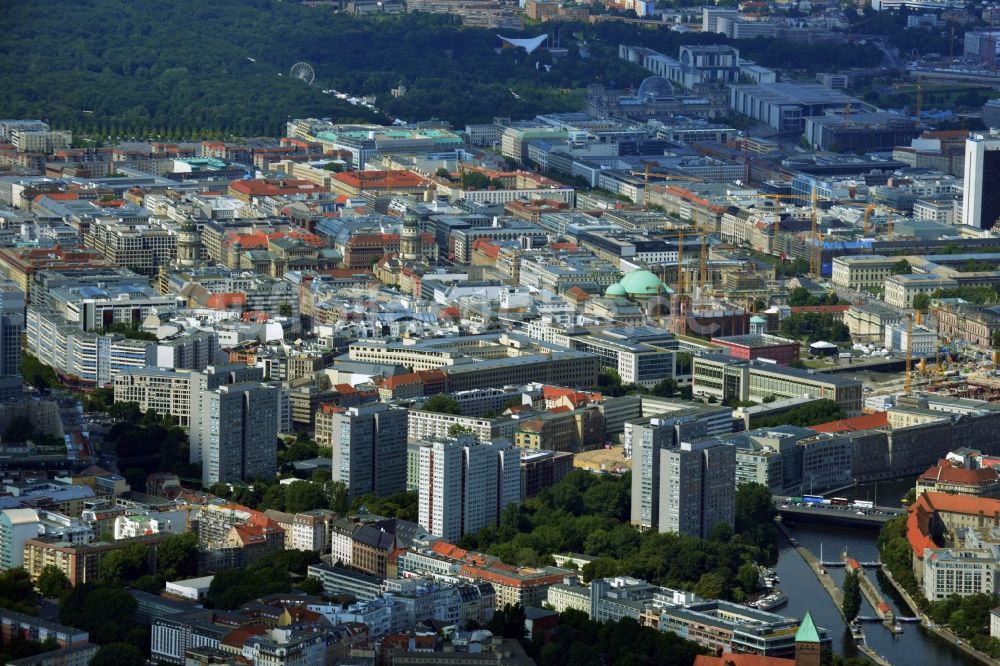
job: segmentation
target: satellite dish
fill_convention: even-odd
[[[308,85],[311,85],[315,79],[315,69],[307,62],[298,62],[291,67],[289,74],[290,77],[299,79],[303,81]]]

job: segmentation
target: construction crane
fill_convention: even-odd
[[[915,114],[915,119],[919,122],[921,114],[922,108],[923,94],[922,87],[922,83],[918,81],[916,89]]]
[[[805,195],[797,194],[782,194],[756,193],[756,198],[771,199],[778,201],[789,199],[802,200]],[[772,251],[778,252],[777,242],[780,224],[780,218],[772,227]],[[817,194],[814,187],[812,196],[823,199],[833,201],[831,197],[822,196]]]
[[[906,366],[904,390],[904,395],[909,395],[911,391],[912,352],[913,318],[910,314],[907,321],[907,337],[905,350],[906,358]]]
[[[876,208],[876,204],[872,203],[865,207],[863,221],[863,233],[866,237],[868,235],[870,230],[869,223],[871,214]]]
[[[677,274],[677,282],[675,294],[680,297],[684,295],[685,289],[685,278],[683,265],[684,257],[684,246],[685,230],[682,228],[676,230],[676,236],[673,236],[678,245]],[[661,280],[665,285],[667,282],[667,272],[665,264],[660,264],[660,276]],[[671,238],[667,236],[664,238]],[[703,237],[703,244],[705,242]]]
[[[872,203],[865,207],[863,222],[863,232],[866,236],[871,232],[870,221],[871,215],[877,208],[881,207],[887,211],[887,234],[888,240],[892,240],[893,226],[893,214],[906,216],[908,212],[883,204]]]

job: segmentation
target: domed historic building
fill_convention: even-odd
[[[636,269],[626,274],[620,281],[609,286],[605,291],[605,295],[611,297],[626,297],[636,300],[643,300],[658,296],[668,295],[674,293],[655,274],[646,269]]]

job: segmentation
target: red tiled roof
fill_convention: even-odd
[[[489,239],[479,238],[473,241],[472,250],[493,258],[497,258],[500,249],[499,246],[492,244]]]
[[[284,607],[291,617],[293,622],[303,622],[314,623],[320,621],[324,616],[317,612],[312,611],[302,607],[290,606],[291,607]]]
[[[357,171],[336,173],[332,178],[356,189],[382,189],[423,187],[429,185],[429,181],[417,175],[405,170],[394,170],[390,171]]]
[[[51,192],[53,193],[40,194],[35,197],[33,201],[37,202],[43,198],[47,198],[58,201],[63,200],[79,200],[79,193],[63,192]]]
[[[210,295],[206,301],[205,307],[212,309],[227,309],[237,307],[245,307],[247,300],[246,294],[241,292],[233,292],[229,293],[215,293]]]
[[[270,320],[270,316],[268,312],[252,311],[246,311],[241,314],[241,321],[248,323],[265,323]]]
[[[888,416],[887,412],[875,412],[875,413],[863,415],[851,418],[843,419],[815,425],[809,428],[813,430],[824,433],[836,433],[868,430],[889,426]]]
[[[409,638],[407,635],[399,634],[393,634],[383,637],[381,644],[381,648],[383,651],[391,649],[406,650],[409,645]]]
[[[270,241],[286,238],[298,240],[314,248],[321,248],[325,246],[324,241],[317,234],[295,230],[284,232],[279,231],[269,233],[262,231],[257,231],[249,233],[229,233],[224,236],[223,243],[231,247],[238,243],[242,249],[262,249],[267,247]]]
[[[221,639],[221,643],[230,647],[242,649],[245,642],[252,637],[262,635],[266,632],[266,628],[262,626],[251,626],[232,630]]]
[[[578,408],[587,404],[593,401],[598,401],[602,398],[600,393],[590,393],[557,386],[545,385],[542,389],[543,398],[548,401],[554,401],[564,397],[569,399],[574,408]]]
[[[931,493],[924,492],[908,510],[907,523],[907,539],[916,557],[922,559],[926,548],[933,548],[937,546],[930,535],[930,521],[933,511],[930,507],[927,496]]]
[[[452,544],[442,541],[438,541],[432,547],[432,551],[435,553],[454,560],[464,560],[468,553],[469,552]]]
[[[267,180],[257,179],[233,181],[230,186],[234,191],[250,196],[275,196],[323,190],[310,180],[300,179]]]
[[[791,659],[759,655],[727,653],[722,656],[697,655],[695,659],[694,666],[795,666],[795,660]]]
[[[957,495],[949,493],[927,492],[921,494],[920,498],[927,502],[932,510],[942,512],[974,515],[981,513],[991,516],[1000,513],[1000,499],[984,498],[965,495]]]
[[[445,373],[439,370],[424,370],[411,373],[406,373],[383,378],[379,382],[379,386],[390,390],[405,386],[445,381],[447,377]]]
[[[909,509],[907,521],[907,538],[917,558],[923,558],[925,549],[938,547],[931,537],[930,526],[932,517],[937,512],[976,515],[982,514],[988,516],[1000,515],[1000,499],[995,499],[935,492],[923,492]]]
[[[509,587],[522,588],[527,588],[539,586],[545,586],[560,583],[563,579],[562,574],[554,574],[524,577],[515,575],[518,570],[513,567],[505,566],[495,563],[487,569],[475,566],[463,565],[458,575]],[[506,569],[511,573],[505,573]]]
[[[943,459],[919,476],[918,481],[939,482],[977,486],[982,486],[994,484],[999,482],[998,470],[991,467],[976,469],[967,469],[952,461]]]

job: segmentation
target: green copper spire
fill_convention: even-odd
[[[797,631],[795,638],[795,643],[820,643],[821,640],[813,621],[809,612],[807,611]]]

